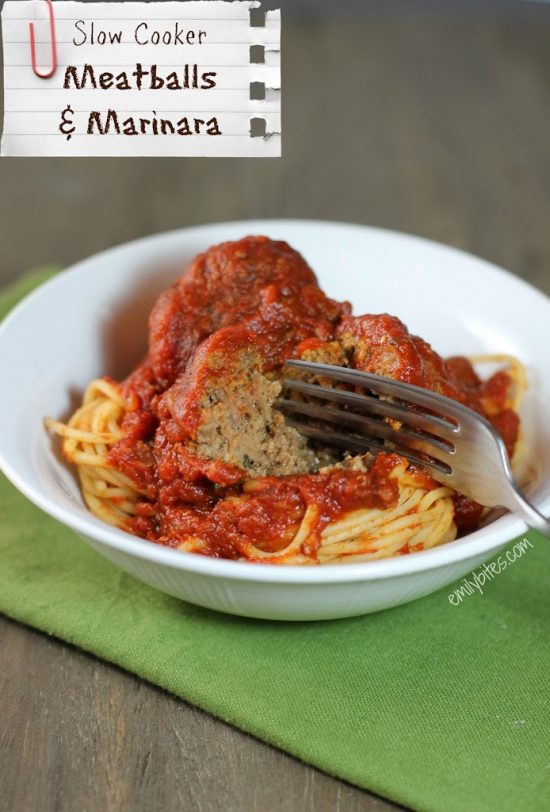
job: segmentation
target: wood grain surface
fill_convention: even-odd
[[[3,159],[0,163],[0,282],[6,282],[30,268],[53,262],[64,265],[120,242],[154,232],[206,222],[254,217],[304,217],[355,221],[412,232],[469,250],[498,263],[550,293],[550,162],[548,156],[550,120],[550,9],[517,3],[515,12],[467,15],[438,13],[378,15],[371,10],[365,18],[287,20],[284,26],[283,158],[279,160]],[[310,768],[117,669],[6,619],[0,621],[0,810],[7,812],[71,812],[75,810],[185,810],[208,812],[249,810],[379,812],[398,808]]]

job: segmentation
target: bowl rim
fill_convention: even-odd
[[[316,584],[382,580],[424,572],[482,556],[487,556],[528,531],[523,520],[509,514],[498,519],[488,528],[481,528],[461,538],[434,548],[402,556],[372,561],[305,566],[275,565],[208,557],[167,547],[142,539],[102,522],[91,514],[81,516],[73,514],[40,489],[24,479],[6,456],[0,443],[0,468],[15,487],[44,512],[81,535],[117,551],[155,564],[202,575],[233,580],[286,584]],[[57,274],[26,295],[8,314],[0,325],[0,346],[5,331],[29,306],[63,282],[67,275],[83,271],[98,258],[141,246],[159,244],[180,234],[193,232],[198,234],[216,229],[241,228],[249,234],[258,228],[278,227],[285,224],[301,227],[317,227],[357,230],[393,237],[454,253],[458,259],[474,260],[483,270],[499,277],[503,276],[550,306],[550,298],[531,284],[495,264],[453,246],[404,232],[343,221],[285,218],[268,218],[210,223],[166,231],[129,241],[104,250],[77,262]],[[550,497],[542,501],[542,510],[550,505]]]

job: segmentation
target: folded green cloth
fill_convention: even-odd
[[[550,809],[550,707],[549,696],[550,542],[530,532],[529,546],[479,590],[449,601],[454,585],[417,602],[369,616],[339,621],[295,624],[241,619],[204,610],[168,597],[131,578],[97,555],[76,535],[39,511],[2,478],[0,486],[0,610],[13,618],[54,635],[118,665],[323,770],[414,809],[453,812],[518,812]],[[0,296],[0,314],[14,304],[14,300],[48,275],[41,272]]]

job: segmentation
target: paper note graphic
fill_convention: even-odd
[[[33,21],[38,73],[47,73],[52,64],[49,6],[45,0],[6,0],[1,14],[4,55],[4,128],[0,154],[7,156],[278,156],[281,152],[280,87],[280,11],[260,12],[260,3],[249,0],[185,2],[52,2],[57,67],[51,78],[40,78],[32,68],[29,23]]]

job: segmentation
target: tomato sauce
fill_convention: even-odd
[[[380,453],[368,471],[337,469],[314,475],[298,475],[282,477],[266,477],[255,480],[253,492],[243,492],[242,488],[212,489],[196,483],[185,483],[186,491],[175,494],[164,491],[161,497],[164,509],[150,515],[148,509],[139,512],[137,519],[132,521],[131,529],[169,546],[177,546],[184,538],[200,538],[204,543],[201,552],[214,557],[241,558],[251,545],[267,552],[279,552],[291,542],[299,528],[307,508],[313,505],[316,509],[310,532],[304,542],[304,553],[311,557],[320,543],[320,534],[329,523],[359,508],[373,508],[384,509],[395,506],[398,499],[398,484],[390,475],[396,466],[403,466],[403,459],[396,455]]]

